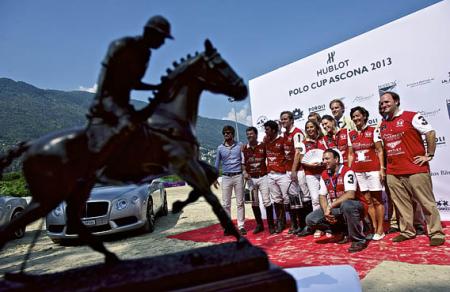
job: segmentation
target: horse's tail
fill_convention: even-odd
[[[27,141],[23,141],[18,144],[12,148],[8,150],[5,154],[1,155],[0,156],[0,179],[1,177],[4,169],[10,165],[14,159],[20,157],[23,153],[29,149],[30,145]]]

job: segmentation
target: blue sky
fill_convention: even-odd
[[[298,60],[440,1],[424,0],[341,0],[292,1],[216,0],[165,0],[161,1],[145,0],[79,0],[75,1],[53,0],[0,0],[0,77],[6,77],[26,82],[45,89],[74,90],[92,88],[96,82],[101,62],[111,41],[124,36],[141,34],[143,26],[149,17],[156,14],[162,14],[170,20],[175,41],[168,40],[164,46],[154,52],[144,81],[156,84],[171,62],[187,54],[202,50],[204,38],[210,38],[221,54],[246,81]],[[249,100],[232,104],[223,96],[204,93],[200,105],[200,115],[215,118],[233,117],[233,106],[237,110],[240,121],[245,122],[250,113]],[[134,98],[144,99],[147,94],[133,93]]]

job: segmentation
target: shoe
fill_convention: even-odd
[[[374,235],[375,234],[371,233],[366,236],[366,240],[373,240],[374,239]]]
[[[320,230],[316,230],[314,234],[314,238],[320,238],[324,233]]]
[[[374,234],[372,240],[377,241],[378,241],[384,238],[385,237],[385,233],[379,234],[375,233],[377,234]]]
[[[428,245],[433,246],[439,246],[444,244],[445,242],[445,238],[437,238],[435,237],[430,239],[430,244]]]
[[[349,253],[353,253],[361,251],[365,249],[368,245],[366,241],[362,241],[364,242],[352,242],[352,243],[348,250]]]
[[[332,238],[333,236],[334,235],[330,232],[325,232],[325,236],[328,238]]]
[[[387,230],[386,234],[396,233],[400,231],[398,228],[394,227],[390,227],[388,231]]]
[[[313,232],[307,227],[305,227],[302,231],[298,232],[297,235],[299,237],[305,237],[313,234]]]
[[[269,233],[269,234],[273,235],[271,234],[275,234],[275,229],[274,225],[268,225]]]
[[[426,234],[424,228],[425,227],[422,224],[414,226],[416,231],[416,235],[424,235]]]
[[[241,228],[240,227],[239,232],[241,235],[246,235],[247,234],[247,230],[246,232],[245,228]]]
[[[397,236],[392,239],[393,242],[401,242],[415,238],[415,236],[413,237],[407,237],[401,234]]]
[[[264,231],[264,229],[263,225],[259,224],[258,223],[252,233],[255,234],[257,234],[263,231]]]
[[[340,240],[335,243],[340,244],[345,244],[349,242],[348,236],[347,235],[343,235],[341,239],[342,240]]]

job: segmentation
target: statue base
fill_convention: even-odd
[[[281,269],[270,264],[266,254],[262,249],[255,247],[248,243],[240,243],[232,242],[185,251],[161,256],[131,260],[124,260],[112,265],[99,264],[50,274],[34,275],[8,274],[0,283],[0,290],[67,291],[124,290],[149,290],[156,291],[165,290],[206,291],[221,290],[254,291],[259,288],[265,291],[296,291],[295,279]]]

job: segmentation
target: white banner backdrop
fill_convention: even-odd
[[[277,120],[281,111],[290,110],[294,112],[296,125],[302,129],[309,113],[315,111],[321,115],[330,114],[329,101],[340,97],[346,106],[345,114],[349,115],[351,107],[363,106],[370,112],[369,123],[376,124],[380,119],[378,111],[379,92],[390,90],[397,92],[400,96],[402,109],[421,112],[436,131],[437,141],[436,155],[431,163],[432,174],[435,198],[443,220],[450,221],[450,153],[447,139],[450,134],[450,0],[446,0],[399,19],[388,24],[256,78],[249,81],[252,122],[263,133],[262,123],[270,119]]]

